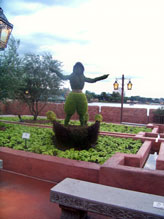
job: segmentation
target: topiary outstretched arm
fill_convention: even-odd
[[[85,76],[85,82],[92,83],[94,83],[101,80],[105,79],[110,75],[108,74],[98,77],[91,79],[93,78],[86,78]]]
[[[50,66],[50,71],[53,72],[55,72],[59,78],[60,77],[62,80],[66,80],[70,79],[70,75],[65,75],[61,74],[58,70],[54,69],[51,67]]]

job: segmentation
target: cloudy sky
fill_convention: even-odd
[[[84,91],[89,90],[97,93],[106,92],[113,93],[113,84],[116,78],[120,78],[124,73],[126,79],[125,84],[126,96],[132,96],[136,95],[144,97],[160,98],[164,98],[164,30],[163,26],[164,20],[164,0],[11,0],[0,0],[1,5],[7,18],[14,26],[12,33],[15,38],[21,40],[20,53],[30,52],[41,53],[47,51],[51,52],[54,58],[63,63],[63,73],[68,74],[72,72],[72,68],[75,62],[79,61],[83,63],[85,67],[85,76],[93,78],[105,74],[111,74],[106,80],[92,84],[86,83]],[[133,91],[127,91],[126,87],[129,77],[133,84]],[[64,86],[69,87],[68,82]],[[121,79],[119,82],[121,88]]]

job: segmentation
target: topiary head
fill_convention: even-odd
[[[48,111],[46,114],[48,120],[50,120],[52,122],[56,120],[56,114],[52,111]]]
[[[103,118],[101,114],[96,114],[95,117],[95,121],[102,122]]]
[[[81,62],[77,62],[74,66],[73,68],[73,72],[77,74],[83,74],[84,70],[84,67],[82,63]]]

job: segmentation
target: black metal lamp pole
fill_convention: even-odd
[[[121,95],[121,106],[120,119],[120,123],[122,123],[123,119],[123,110],[124,96],[124,84],[125,78],[123,73],[122,78],[117,78],[120,79],[122,80]],[[113,85],[114,86],[114,90],[118,90],[119,86],[118,81],[117,83],[117,79],[116,80]],[[127,89],[130,90],[132,89],[132,84],[130,79],[127,85]]]
[[[123,110],[124,96],[124,75],[122,75],[122,82],[121,95],[121,112],[120,119],[120,123],[122,123],[123,114]]]

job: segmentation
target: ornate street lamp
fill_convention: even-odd
[[[118,78],[122,80],[121,96],[121,110],[120,119],[120,123],[122,123],[123,112],[123,108],[124,96],[124,81],[125,79],[123,74],[122,77],[123,78]],[[113,85],[114,86],[114,90],[118,90],[119,86],[118,82],[116,81],[118,80],[116,80]],[[127,89],[130,90],[132,89],[132,84],[130,79],[127,85]]]
[[[127,85],[127,89],[129,90],[132,90],[132,84],[130,79]]]
[[[9,22],[6,17],[3,13],[3,11],[1,7],[0,9],[0,50],[4,50],[7,46],[8,41],[12,30],[13,29],[13,25],[10,23]]]
[[[114,86],[114,90],[118,90],[119,86],[118,81],[117,83],[117,78],[113,85]]]

